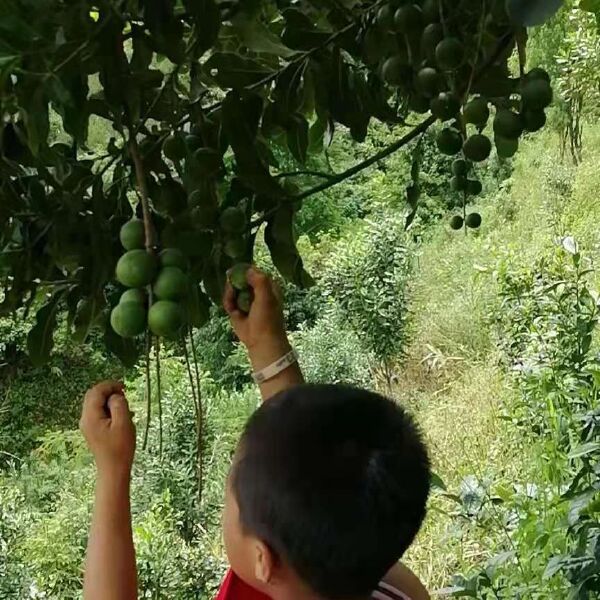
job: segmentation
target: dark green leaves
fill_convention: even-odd
[[[293,223],[294,211],[292,207],[283,205],[275,212],[269,220],[265,232],[265,241],[269,249],[273,263],[283,277],[301,287],[311,287],[314,283],[314,279],[303,269],[303,262],[297,250]]]
[[[27,133],[27,139],[30,150],[35,155],[37,155],[41,146],[46,144],[49,132],[49,118],[48,99],[46,95],[46,90],[42,80],[33,76],[25,79],[18,89],[18,97],[23,119]]]
[[[81,343],[85,342],[92,328],[95,324],[100,316],[104,308],[106,303],[102,294],[100,294],[94,297],[82,299],[77,308],[73,323],[74,330],[73,333],[73,338],[76,342]]]
[[[166,56],[173,62],[177,64],[184,59],[185,51],[185,44],[183,40],[183,25],[180,19],[176,18],[173,12],[174,4],[169,0],[144,0],[145,14],[145,22],[150,31],[157,51]]]
[[[273,74],[273,70],[254,59],[231,53],[215,53],[211,57],[204,65],[206,72],[223,88],[241,89],[258,83]]]
[[[73,137],[80,144],[85,144],[87,137],[89,114],[87,110],[88,82],[87,76],[76,71],[63,74],[61,78],[57,76],[52,77],[49,83],[49,89],[51,94],[53,107],[61,115],[65,131]]]
[[[236,92],[230,92],[224,101],[222,108],[224,129],[235,155],[238,174],[242,180],[258,192],[270,196],[281,196],[285,194],[279,185],[273,178],[259,156],[255,143],[255,139],[262,110],[262,99],[258,96],[246,94],[242,99]]]
[[[295,8],[291,8],[284,11],[284,15],[286,26],[282,36],[282,41],[290,48],[301,50],[309,50],[319,46],[326,42],[332,34],[329,32],[320,30],[314,25],[314,21],[307,15]]]
[[[195,27],[193,44],[194,52],[194,56],[199,57],[212,47],[217,40],[221,24],[220,10],[215,0],[184,0],[184,5],[193,18]]]
[[[296,160],[303,164],[305,164],[309,142],[309,125],[306,119],[301,115],[291,115],[290,122],[287,134],[287,143],[290,151]]]
[[[129,339],[123,338],[116,334],[107,321],[104,336],[104,341],[106,348],[122,362],[124,366],[130,368],[134,367],[141,354],[141,347],[135,339]]]
[[[28,352],[31,362],[36,366],[40,366],[46,363],[50,356],[50,353],[54,344],[54,332],[56,325],[56,320],[61,295],[55,295],[44,305],[39,309],[36,315],[36,323],[30,331],[27,338],[27,344]]]
[[[241,13],[232,22],[233,28],[241,42],[250,50],[257,53],[272,54],[281,57],[287,58],[294,55],[295,52],[283,44],[275,33],[269,30],[266,25],[255,19],[248,18],[247,14]]]
[[[531,27],[541,25],[553,16],[563,4],[563,0],[507,0],[507,9],[509,14],[514,21],[525,27]]]

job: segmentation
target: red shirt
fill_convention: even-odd
[[[245,583],[230,570],[229,570],[218,594],[215,600],[270,600],[269,597],[257,591]]]
[[[271,600],[269,597],[256,590],[245,583],[230,570],[229,570],[218,594],[215,600]],[[374,591],[372,596],[373,600],[411,600],[406,595],[387,584],[383,582],[379,584],[378,589]]]

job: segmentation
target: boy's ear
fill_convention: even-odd
[[[262,541],[256,540],[254,549],[255,557],[254,563],[255,567],[255,577],[261,584],[268,584],[273,580],[276,563],[276,557],[272,550],[264,543]]]

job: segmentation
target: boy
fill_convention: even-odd
[[[398,561],[415,538],[424,518],[430,480],[427,452],[412,419],[391,401],[370,392],[339,386],[306,386],[285,333],[284,320],[278,292],[270,278],[253,268],[247,277],[255,296],[249,316],[237,310],[233,291],[229,285],[223,301],[236,334],[248,350],[264,403],[249,420],[236,454],[227,485],[223,523],[225,544],[231,568],[217,599],[223,600],[426,600],[430,597],[418,579]],[[84,587],[85,600],[136,600],[137,586],[129,504],[129,481],[135,446],[135,433],[121,383],[103,382],[86,393],[80,426],[96,461],[98,475],[95,506],[87,554]]]

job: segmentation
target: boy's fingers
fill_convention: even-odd
[[[108,407],[112,420],[117,426],[131,421],[131,414],[129,410],[128,404],[124,396],[120,394],[112,394],[108,401]]]
[[[269,303],[274,299],[277,300],[278,298],[275,285],[271,278],[267,275],[254,267],[248,270],[247,277],[249,285],[253,288],[255,301],[258,304],[263,306]]]
[[[235,297],[235,290],[229,281],[226,281],[223,303],[223,305],[231,320],[234,328],[245,318],[245,315],[238,309]]]
[[[272,287],[272,291],[274,296],[280,304],[283,303],[283,292],[278,282],[272,279],[271,283]]]
[[[118,393],[122,393],[123,389],[123,384],[115,381],[103,381],[92,388],[85,394],[84,401],[83,413],[98,418],[106,418],[104,410],[108,397],[112,394]]]
[[[247,272],[247,280],[249,284],[254,290],[255,294],[267,292],[271,291],[270,278],[263,272],[253,266]]]
[[[235,292],[233,287],[229,281],[226,281],[223,299],[223,307],[229,315],[237,309],[235,301]]]

